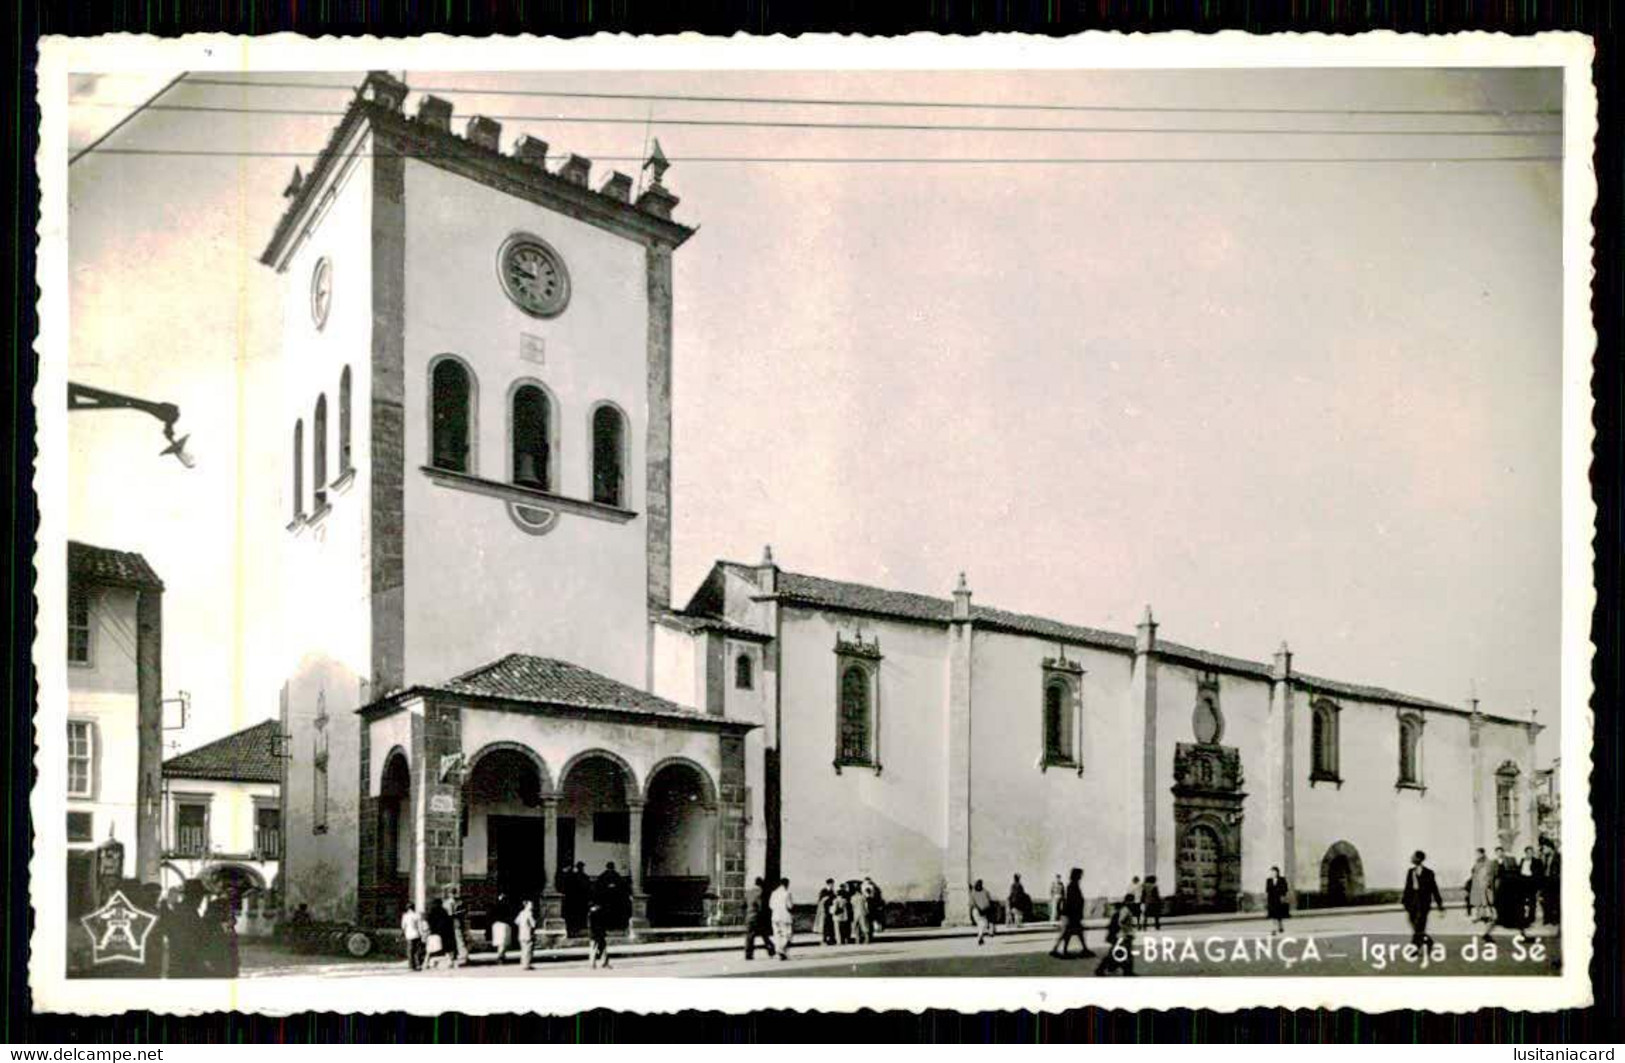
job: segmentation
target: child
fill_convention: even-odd
[[[1136,929],[1136,920],[1134,912],[1135,898],[1129,893],[1116,907],[1107,928],[1107,948],[1095,972],[1098,977],[1119,970],[1125,976],[1134,976],[1133,964]]]
[[[594,898],[588,909],[587,920],[591,944],[590,949],[590,967],[595,969],[601,966],[607,970],[610,966],[607,944],[607,914],[602,903]]]

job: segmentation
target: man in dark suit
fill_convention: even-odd
[[[1412,945],[1427,946],[1433,943],[1426,930],[1431,910],[1435,905],[1442,914],[1445,908],[1433,871],[1425,865],[1425,853],[1419,850],[1412,855],[1412,867],[1408,870],[1402,900],[1413,929]]]

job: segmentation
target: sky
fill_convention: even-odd
[[[1556,131],[1555,115],[1347,115],[1346,109],[1555,109],[1562,104],[1558,71],[1394,70],[404,73],[411,86],[449,89],[458,114],[504,115],[503,147],[524,131],[596,160],[594,186],[614,167],[634,174],[652,135],[675,162],[665,181],[682,199],[675,216],[700,230],[675,256],[675,586],[681,603],[717,558],[756,560],[767,542],[784,569],[945,596],[963,569],[978,602],[1128,632],[1149,603],[1166,638],[1260,661],[1288,640],[1299,670],[1461,704],[1475,689],[1486,710],[1557,723],[1560,618],[1561,230],[1560,162],[1395,162],[1395,158],[1557,154],[1556,136],[1390,135],[1402,131]],[[276,386],[280,285],[257,260],[281,211],[290,171],[320,149],[361,73],[231,75],[232,79],[327,85],[306,90],[179,83],[162,104],[326,112],[254,114],[148,109],[70,168],[71,379],[179,404],[199,467],[161,460],[158,423],[134,414],[75,414],[71,420],[72,536],[145,553],[166,581],[164,690],[192,694],[190,726],[169,736],[182,749],[275,715],[279,683],[252,648],[275,632],[285,427],[258,397]],[[1304,108],[1331,114],[794,106],[479,94],[480,89],[1164,108]],[[169,79],[108,74],[74,82],[72,144],[85,145]],[[691,119],[1190,130],[1143,133],[768,128],[682,124]],[[703,162],[693,158],[889,159],[885,162]],[[1159,162],[926,162],[1038,158]],[[231,151],[226,157],[115,152]],[[1216,129],[1310,130],[1236,136]]]

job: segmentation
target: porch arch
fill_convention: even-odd
[[[643,801],[643,790],[637,774],[629,763],[620,755],[603,748],[593,748],[578,752],[569,758],[562,767],[559,776],[557,792],[561,793],[568,782],[571,774],[582,763],[596,758],[608,761],[619,769],[625,786],[625,799],[628,805],[640,805]]]
[[[465,778],[472,778],[475,770],[483,759],[494,753],[505,751],[516,753],[529,760],[536,771],[540,784],[541,795],[545,797],[553,796],[556,792],[553,779],[544,759],[529,746],[523,743],[505,740],[499,740],[486,743],[468,759],[465,771]]]
[[[642,793],[645,803],[653,796],[656,780],[662,771],[671,767],[681,767],[692,771],[700,784],[702,795],[702,803],[709,809],[714,809],[718,803],[717,788],[709,772],[702,765],[688,757],[680,756],[669,756],[659,761],[651,767],[647,775]]]

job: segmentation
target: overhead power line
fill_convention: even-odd
[[[69,160],[69,166],[96,149],[144,110],[152,108],[158,99],[187,76],[187,71],[182,71],[143,102],[132,110],[102,134],[72,155]]]
[[[494,120],[552,123],[630,125],[659,125],[663,126],[921,132],[1022,133],[1180,135],[1470,137],[1548,137],[1561,135],[1561,130],[1438,130],[1416,129],[1339,129],[1121,126],[1000,126],[955,124],[726,119],[660,118],[607,116],[510,114],[483,115]],[[147,108],[156,111],[308,117],[341,117],[345,111],[328,109],[259,108],[218,105],[156,104]]]
[[[941,164],[1008,165],[1169,164],[1231,164],[1434,163],[1514,163],[1562,161],[1560,153],[1483,156],[1281,156],[1177,157],[1123,156],[1051,157],[957,157],[765,156],[670,156],[671,163],[792,164],[924,165]],[[102,153],[130,156],[276,158],[317,158],[323,153],[318,151],[199,149],[103,149]],[[643,162],[632,155],[587,155],[596,162]],[[433,158],[445,153],[401,152],[407,158]]]
[[[1091,112],[1156,113],[1208,113],[1298,115],[1466,116],[1561,115],[1560,108],[1478,108],[1432,109],[1348,107],[1295,108],[1289,107],[1241,107],[1230,105],[1143,105],[902,100],[680,94],[651,92],[639,93],[597,92],[541,89],[506,89],[460,86],[411,86],[414,92],[447,94],[639,101],[765,105]],[[355,92],[355,85],[335,83],[264,82],[202,75],[191,78],[189,84],[253,88]]]

